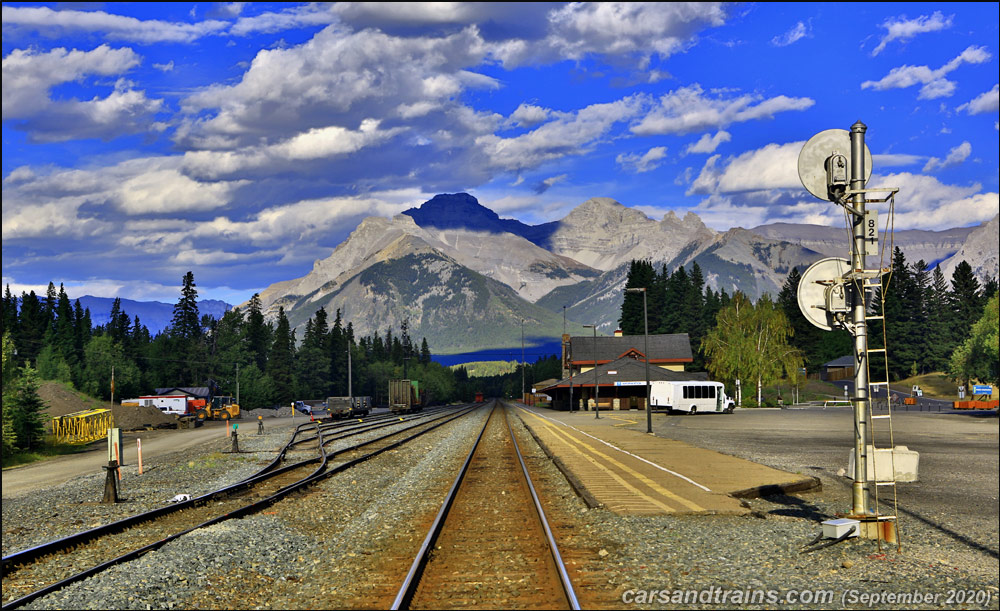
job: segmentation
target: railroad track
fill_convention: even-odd
[[[456,410],[452,409],[406,417],[393,416],[365,427],[352,426],[354,422],[333,423],[323,426],[315,422],[300,425],[276,458],[256,474],[237,483],[192,499],[153,510],[3,557],[3,610],[17,608],[54,591],[150,552],[183,535],[228,519],[245,516],[266,508],[293,492],[394,448],[476,409],[472,406]],[[402,422],[407,423],[415,420],[419,421],[403,429],[329,453],[324,449],[329,442]],[[339,457],[337,466],[330,468],[330,459]],[[314,453],[308,458],[300,455]]]
[[[495,406],[439,511],[392,605],[393,609],[441,609],[467,607],[580,609],[576,596],[520,452],[504,406]]]

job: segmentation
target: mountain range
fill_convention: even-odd
[[[132,322],[138,316],[140,323],[144,326],[154,335],[170,326],[173,320],[173,312],[174,304],[152,301],[140,301],[122,298],[120,302],[120,307],[129,317]],[[87,295],[78,298],[82,308],[90,310],[92,325],[105,325],[109,322],[114,298],[98,297]],[[198,301],[199,314],[203,315],[207,314],[218,319],[233,306],[223,301],[207,299]]]
[[[659,222],[610,198],[592,198],[575,207],[564,219],[534,226],[501,217],[466,193],[442,194],[393,218],[368,217],[325,259],[317,260],[307,275],[271,285],[259,295],[270,318],[283,306],[293,328],[301,327],[322,305],[332,318],[339,308],[344,324],[351,321],[357,334],[383,333],[407,319],[411,338],[426,337],[434,352],[442,354],[521,346],[521,338],[553,340],[565,330],[574,334],[590,333],[582,324],[597,324],[600,332],[608,333],[616,327],[629,264],[632,259],[646,259],[671,270],[697,262],[709,286],[732,293],[738,289],[754,299],[764,293],[777,294],[793,266],[800,269],[825,256],[846,256],[847,242],[844,229],[782,223],[718,232],[708,227],[691,211],[682,218],[670,211]],[[977,227],[932,231],[911,230],[895,232],[892,245],[900,247],[910,263],[922,259],[950,271],[965,253],[981,279],[998,275],[997,217],[989,223]]]

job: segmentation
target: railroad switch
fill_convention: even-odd
[[[115,504],[119,502],[118,489],[118,473],[119,465],[116,460],[110,460],[108,465],[103,467],[106,471],[106,476],[102,504]]]
[[[238,432],[234,429],[231,436],[232,444],[230,453],[240,453],[238,442]]]

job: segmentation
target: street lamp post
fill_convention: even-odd
[[[352,378],[352,361],[351,348],[349,343],[347,350],[348,364],[348,395],[351,399],[353,410],[353,401]]]
[[[595,419],[599,419],[599,384],[597,368],[597,339],[596,332],[597,324],[592,325],[582,325],[586,328],[593,328],[594,346],[594,368],[595,388],[594,392],[595,402]]]
[[[521,322],[521,334],[522,352],[521,365],[522,379],[521,396],[520,401],[523,402],[525,397],[525,373],[524,369],[525,365],[524,362],[525,358],[524,351],[524,320],[522,317]]]
[[[644,347],[646,366],[646,404],[647,426],[647,433],[652,433],[651,418],[651,392],[649,370],[649,361],[650,357],[648,349],[648,325],[646,288],[627,288],[626,292],[638,293],[641,292],[643,296],[644,324]]]

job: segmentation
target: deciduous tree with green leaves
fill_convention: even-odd
[[[728,306],[724,307],[718,314],[715,327],[703,339],[702,345],[707,361],[707,367],[713,378],[731,384],[737,379],[749,380],[756,384],[757,404],[760,404],[763,387],[772,384],[781,378],[783,373],[792,381],[796,383],[803,361],[801,352],[789,343],[793,330],[786,316],[774,303],[769,295],[763,295],[755,305],[742,293],[736,292]]]
[[[966,385],[973,381],[1000,386],[1000,326],[1000,315],[998,311],[1000,296],[994,294],[988,302],[981,317],[972,327],[970,336],[951,354],[949,374]]]

